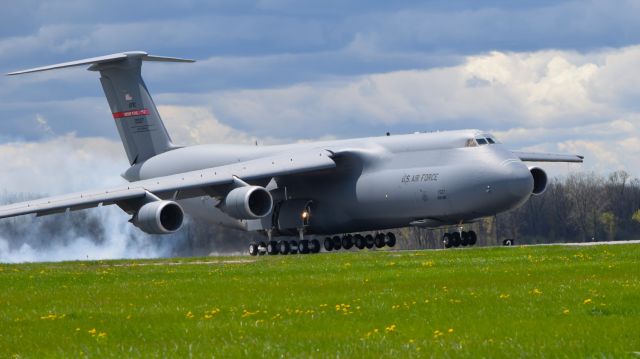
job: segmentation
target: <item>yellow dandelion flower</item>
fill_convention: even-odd
[[[503,293],[501,294],[500,294],[499,298],[502,299],[506,299],[510,297],[510,295],[508,294]]]
[[[391,325],[385,328],[385,331],[388,333],[395,332],[396,330],[396,325],[394,324]]]
[[[566,315],[570,313],[570,310],[568,309],[564,309],[563,311],[563,315],[564,314]]]
[[[90,329],[92,330],[88,330],[88,333],[92,335],[95,335],[97,332],[98,331],[94,328]]]
[[[97,336],[102,338],[107,336],[107,333],[105,332],[101,332],[98,334],[99,335]]]
[[[189,311],[184,315],[188,318],[193,318],[194,316],[194,314],[190,311]]]
[[[531,294],[536,295],[541,295],[543,293],[540,289],[536,288],[534,288],[532,292],[531,293]]]
[[[453,333],[454,331],[454,329],[453,328],[449,328],[447,332],[449,333]]]
[[[587,300],[586,298],[583,302],[583,304],[588,305],[586,304],[591,304],[593,303],[592,299],[588,298]]]

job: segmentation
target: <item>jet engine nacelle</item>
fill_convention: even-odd
[[[184,218],[184,212],[181,206],[176,202],[165,200],[147,203],[141,207],[132,219],[132,223],[143,231],[150,234],[166,234],[175,232],[181,228]]]
[[[245,186],[236,188],[229,192],[222,203],[221,208],[224,212],[233,217],[239,219],[256,219],[267,216],[271,211],[273,207],[273,200],[271,195],[265,188],[258,186]]]
[[[547,175],[545,171],[540,168],[536,167],[530,167],[529,169],[534,181],[534,184],[532,192],[533,195],[541,195],[546,190],[547,184]]]

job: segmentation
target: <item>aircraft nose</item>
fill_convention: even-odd
[[[532,193],[534,186],[534,180],[528,168],[523,163],[518,161],[519,162],[512,162],[506,165],[507,169],[507,188],[510,195],[519,200],[525,200],[529,198]]]

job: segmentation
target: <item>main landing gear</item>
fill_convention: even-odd
[[[355,246],[358,249],[362,249],[366,248],[371,249],[374,247],[381,248],[385,246],[392,247],[396,245],[396,238],[394,234],[390,232],[386,233],[379,233],[374,236],[370,234],[364,236],[360,234],[353,235],[349,235],[326,237],[323,244],[326,251],[339,250],[343,248],[348,250]]]
[[[319,240],[315,239],[287,240],[284,239],[279,241],[272,240],[265,242],[255,242],[250,244],[248,253],[252,256],[265,255],[265,254],[272,255],[304,254],[319,253],[321,249],[321,244]],[[394,234],[390,232],[388,233],[379,233],[374,236],[369,234],[364,236],[359,234],[328,237],[324,239],[323,245],[326,251],[355,248],[362,249],[366,248],[371,249],[375,247],[380,248],[385,246],[392,247],[396,245],[396,238]]]
[[[283,240],[277,241],[273,240],[266,242],[251,243],[249,247],[249,254],[253,256],[268,254],[273,255],[281,254],[284,255],[301,253],[299,254],[319,253],[321,248],[320,242],[316,239],[307,240],[305,239],[299,241],[297,240]]]
[[[477,234],[473,231],[456,231],[458,232],[446,233],[443,236],[443,241],[445,248],[457,247],[462,246],[472,246],[476,244],[477,240]]]

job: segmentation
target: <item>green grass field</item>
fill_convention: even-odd
[[[377,251],[267,257],[223,257],[133,261],[76,262],[9,265],[0,265],[0,357],[237,357],[241,356],[298,357],[622,357],[640,357],[640,244],[584,247],[549,246],[400,252]]]

